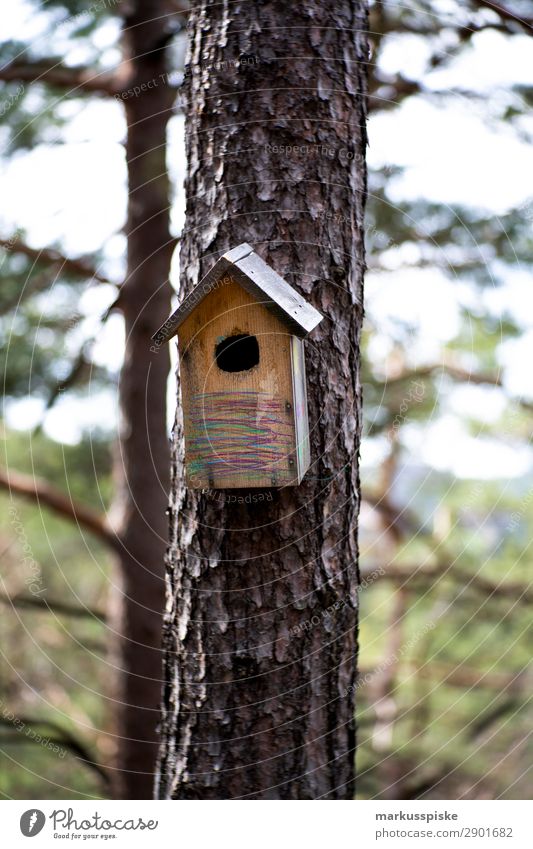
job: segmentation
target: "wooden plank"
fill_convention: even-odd
[[[307,393],[305,366],[304,342],[295,336],[291,336],[291,359],[294,405],[296,445],[295,449],[298,471],[298,483],[301,481],[310,464],[310,450]]]
[[[273,269],[259,257],[247,243],[243,243],[225,254],[219,259],[178,308],[152,337],[155,346],[159,347],[169,341],[177,332],[182,324],[212,290],[219,286],[221,278],[228,274],[286,325],[291,333],[303,338],[322,321],[323,316],[310,304]]]
[[[317,326],[324,317],[255,252],[251,252],[236,262],[232,274],[236,280],[254,296],[265,304],[279,319],[285,323],[292,333],[303,338]]]
[[[179,345],[185,429],[187,482],[191,487],[216,489],[283,486],[296,484],[298,480],[297,470],[291,359],[291,336],[284,324],[231,278],[227,277],[224,284],[212,290],[184,322],[179,331]],[[259,345],[259,364],[246,371],[227,372],[220,369],[216,363],[215,352],[217,344],[226,338],[238,334],[249,334],[256,337]]]

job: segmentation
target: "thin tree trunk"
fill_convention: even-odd
[[[124,21],[125,63],[125,90],[139,88],[141,93],[124,96],[128,129],[126,147],[128,171],[127,276],[118,301],[125,317],[125,356],[119,386],[121,421],[119,443],[115,462],[117,530],[120,543],[118,582],[113,601],[114,623],[120,642],[117,660],[119,679],[116,725],[118,751],[115,793],[120,798],[152,798],[161,684],[161,627],[164,602],[164,570],[162,565],[167,537],[165,512],[168,496],[169,443],[166,428],[166,386],[169,370],[169,351],[150,352],[150,336],[169,313],[170,289],[168,279],[172,245],[169,229],[169,197],[166,164],[166,129],[174,97],[166,82],[165,46],[169,7],[167,0],[137,0],[129,3]]]
[[[181,253],[182,289],[188,292],[222,252],[246,240],[326,316],[305,346],[313,464],[301,487],[268,491],[273,500],[247,504],[230,503],[223,492],[196,493],[183,489],[182,426],[178,415],[174,433],[167,613],[164,635],[165,661],[161,756],[157,794],[163,798],[350,799],[354,791],[354,706],[357,651],[357,528],[359,501],[358,452],[361,428],[361,391],[359,375],[359,343],[362,321],[363,217],[366,188],[365,164],[366,4],[360,0],[311,0],[298,4],[272,2],[196,4],[191,18],[187,121],[187,218]]]

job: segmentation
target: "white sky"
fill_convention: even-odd
[[[96,99],[72,119],[63,137],[64,145],[51,144],[0,162],[0,233],[8,236],[20,226],[28,232],[28,242],[37,247],[60,241],[65,251],[75,256],[104,246],[113,273],[119,280],[123,240],[117,233],[124,223],[126,173],[122,141],[126,129],[120,104]],[[369,165],[400,164],[406,170],[389,185],[391,202],[400,206],[404,200],[422,197],[443,204],[465,203],[499,215],[527,203],[533,195],[533,154],[530,146],[500,122],[489,124],[485,107],[459,97],[439,104],[412,100],[370,121]],[[458,281],[455,286],[437,269],[398,269],[392,273],[368,275],[366,295],[367,314],[382,333],[373,343],[375,352],[387,347],[387,329],[395,319],[408,320],[414,329],[411,355],[415,362],[438,361],[442,344],[454,336],[459,328],[459,305],[472,294]],[[471,437],[458,419],[472,400],[477,415],[490,423],[495,407],[505,403],[503,394],[493,390],[460,387],[450,396],[449,413],[412,438],[422,445],[422,459],[437,468],[448,468],[460,476],[483,475],[488,468],[501,475],[519,475],[531,468],[531,455]],[[533,84],[531,41],[526,35],[510,41],[497,33],[485,32],[473,38],[473,45],[450,71],[434,71],[424,79],[429,89],[450,86],[465,80],[482,95],[495,97],[513,80]],[[489,288],[483,296],[491,309],[508,308],[524,326],[524,337],[502,345],[499,357],[506,386],[513,394],[533,394],[530,375],[533,350],[533,289],[528,273],[516,267],[504,288]],[[84,403],[66,399],[49,414],[44,428],[51,437],[70,442],[77,440],[82,424],[112,422],[115,415],[113,399],[89,396]],[[415,38],[406,51],[405,42],[389,45],[381,63],[389,73],[419,74],[427,55],[427,47]],[[3,12],[3,38],[33,36],[36,42],[43,31],[40,16],[28,16],[24,0],[13,0]],[[104,326],[96,346],[97,360],[119,365],[122,336],[119,318]],[[170,126],[170,156],[174,184],[180,189],[184,173],[183,120],[175,117]],[[28,398],[10,407],[7,421],[11,426],[24,427],[39,417],[40,403]],[[104,287],[87,293],[82,304],[90,322],[99,315],[113,294]],[[179,191],[173,210],[173,224],[177,233],[183,219],[183,192]],[[101,49],[111,47],[117,34],[114,25],[101,32]],[[533,119],[525,120],[522,131],[533,133]],[[74,114],[77,105],[65,102],[65,114]],[[369,449],[362,454],[369,462],[375,449]],[[398,256],[389,251],[392,269]]]

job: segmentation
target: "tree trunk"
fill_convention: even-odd
[[[169,232],[169,197],[166,164],[166,129],[174,98],[166,82],[165,42],[169,8],[167,0],[138,0],[128,3],[124,26],[124,102],[128,127],[126,147],[128,172],[127,276],[118,301],[125,319],[125,356],[119,386],[121,425],[115,468],[117,495],[115,502],[116,527],[120,545],[117,584],[112,602],[114,626],[120,642],[117,660],[119,679],[115,720],[118,748],[115,794],[120,798],[152,798],[161,684],[161,629],[164,600],[164,574],[163,561],[167,538],[166,513],[170,456],[166,424],[166,387],[169,370],[169,351],[150,352],[150,336],[169,313],[171,292],[168,277],[173,244]],[[141,93],[127,94],[137,86]]]
[[[245,505],[228,501],[237,491],[196,493],[183,488],[182,428],[178,412],[174,433],[167,596],[162,737],[157,794],[162,798],[351,799],[354,792],[354,705],[357,650],[357,528],[359,501],[358,455],[361,427],[359,360],[364,262],[363,219],[366,185],[365,173],[366,5],[362,0],[311,0],[295,5],[279,1],[211,5],[202,0],[192,11],[187,98],[187,217],[181,252],[182,290],[187,293],[223,252],[245,240],[327,317],[306,343],[312,465],[301,487],[268,491],[270,500]]]

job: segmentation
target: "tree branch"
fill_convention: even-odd
[[[533,603],[533,592],[528,585],[506,582],[496,583],[478,573],[474,575],[469,574],[455,564],[439,563],[438,565],[427,568],[421,568],[417,564],[394,567],[382,573],[376,574],[376,569],[369,568],[361,572],[363,578],[368,574],[373,576],[374,580],[388,580],[397,583],[411,583],[414,588],[417,583],[424,582],[433,582],[440,577],[449,578],[476,589],[486,596],[507,597],[516,601],[529,604]]]
[[[104,611],[81,607],[57,600],[49,600],[37,597],[20,595],[12,597],[4,593],[0,593],[0,602],[7,606],[11,605],[17,608],[27,608],[34,609],[45,612],[52,612],[61,615],[66,615],[78,618],[93,618],[105,622],[107,617]]]
[[[91,264],[89,260],[83,257],[75,258],[69,258],[54,249],[44,248],[32,248],[20,240],[16,235],[9,239],[0,239],[0,247],[9,252],[20,253],[37,263],[44,263],[54,266],[59,266],[60,270],[72,273],[76,276],[93,279],[101,283],[116,286],[117,284],[97,271]]]
[[[362,501],[367,504],[380,513],[387,524],[386,530],[390,532],[396,542],[400,536],[407,534],[418,534],[420,530],[419,524],[406,508],[400,509],[395,508],[389,501],[381,495],[376,495],[363,488],[362,497]]]
[[[474,1],[478,7],[489,9],[499,15],[499,17],[503,20],[518,24],[524,28],[529,34],[533,33],[533,18],[523,18],[507,8],[490,0],[474,0]]]
[[[68,90],[70,94],[75,94],[78,89],[82,92],[112,96],[120,91],[121,86],[117,74],[85,67],[68,67],[52,58],[35,61],[14,61],[0,68],[0,80],[4,82],[40,82]]]
[[[19,738],[13,737],[13,742],[31,742],[42,746],[41,741],[36,739],[39,735],[34,731],[34,727],[50,728],[57,735],[53,737],[48,737],[48,741],[69,751],[78,759],[95,772],[103,779],[107,786],[110,782],[109,775],[105,767],[94,760],[84,744],[67,731],[57,724],[51,721],[43,721],[26,717],[20,717],[14,716],[10,719],[0,716],[0,724],[21,732],[27,729]]]
[[[71,388],[82,378],[86,375],[91,367],[91,363],[87,355],[86,350],[88,346],[86,341],[72,363],[68,375],[61,381],[56,384],[51,391],[46,403],[44,414],[48,413],[61,395]],[[40,429],[41,424],[36,430]]]
[[[430,364],[413,369],[407,369],[375,383],[380,386],[389,387],[404,382],[432,376],[436,373],[442,372],[459,381],[479,385],[488,385],[503,388],[503,382],[500,375],[492,372],[471,372],[454,363],[443,360],[442,362]],[[526,410],[533,411],[533,403],[522,399],[516,401]]]
[[[462,689],[486,688],[503,693],[508,691],[518,695],[522,694],[526,695],[528,691],[528,681],[525,674],[525,670],[515,673],[504,673],[497,671],[483,671],[472,667],[458,666],[433,660],[429,662],[418,665],[408,662],[406,667],[412,670],[415,678],[438,679],[439,686],[445,685]],[[376,667],[361,668],[358,673],[360,679],[364,680],[365,676],[378,680],[387,673],[380,670],[380,666]]]
[[[396,106],[400,101],[409,96],[424,93],[425,90],[420,82],[406,78],[401,75],[397,75],[393,77],[386,77],[376,71],[373,76],[368,97],[368,109],[369,115]]]
[[[465,689],[473,689],[479,687],[497,690],[499,692],[511,692],[519,694],[528,690],[524,670],[517,673],[504,673],[497,671],[484,671],[461,665],[457,667],[436,661],[432,661],[428,664],[424,664],[416,669],[416,675],[425,678],[433,678],[438,677],[440,685],[444,684]]]
[[[88,506],[77,503],[44,480],[17,472],[0,469],[0,488],[43,505],[59,515],[70,520],[94,534],[114,550],[118,547],[118,539],[109,526],[104,516],[98,513]]]

